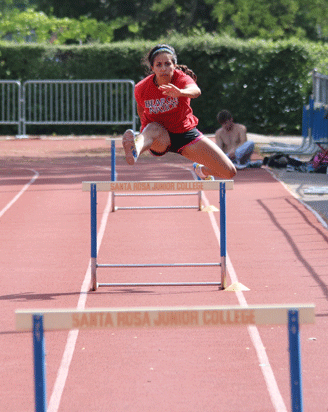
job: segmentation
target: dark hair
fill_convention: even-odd
[[[182,71],[188,75],[195,81],[197,81],[197,77],[195,73],[185,65],[178,65],[177,62],[177,56],[175,51],[173,47],[169,45],[165,44],[158,44],[150,50],[148,54],[143,58],[142,62],[147,68],[147,74],[148,74],[152,73],[152,69],[154,62],[155,57],[159,54],[162,53],[168,53],[172,55],[172,60],[175,65],[176,65],[176,69],[178,69]]]
[[[222,125],[223,124],[227,121],[233,118],[232,114],[227,110],[223,110],[219,112],[217,116],[218,123]]]

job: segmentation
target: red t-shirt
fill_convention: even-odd
[[[198,123],[198,119],[194,115],[190,103],[191,98],[183,97],[176,98],[163,95],[162,93],[154,83],[154,73],[136,84],[135,89],[135,97],[137,104],[143,108],[143,117],[141,120],[141,131],[145,128],[147,124],[154,122],[161,124],[167,131],[174,133],[184,133],[196,127]],[[189,84],[195,83],[191,77],[180,70],[175,70],[171,82],[178,88],[183,89]]]

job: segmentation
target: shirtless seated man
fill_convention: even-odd
[[[241,169],[250,166],[254,167],[256,163],[256,167],[260,166],[259,162],[251,162],[250,161],[251,156],[254,151],[254,142],[247,139],[247,129],[243,124],[234,123],[232,115],[228,110],[224,110],[218,113],[217,118],[221,128],[216,131],[215,135],[216,143],[227,155],[234,163],[237,169]]]

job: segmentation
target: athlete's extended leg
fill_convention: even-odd
[[[157,153],[165,153],[170,144],[170,138],[168,132],[160,124],[156,123],[149,123],[144,129],[141,133],[135,136],[134,132],[130,129],[126,131],[123,135],[122,143],[125,152],[126,160],[128,164],[133,165],[137,160],[140,154],[149,149],[151,149]]]
[[[203,137],[202,139],[192,144],[190,144],[183,149],[181,153],[182,155],[192,161],[203,165],[202,172],[205,176],[212,175],[216,177],[225,179],[229,179],[233,178],[236,174],[236,169],[232,162],[228,157],[213,141],[206,137]]]

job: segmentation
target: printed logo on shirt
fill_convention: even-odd
[[[168,97],[164,98],[147,100],[145,102],[145,107],[149,109],[149,113],[158,114],[156,113],[163,112],[167,112],[171,110],[172,110],[178,106],[178,98]]]

